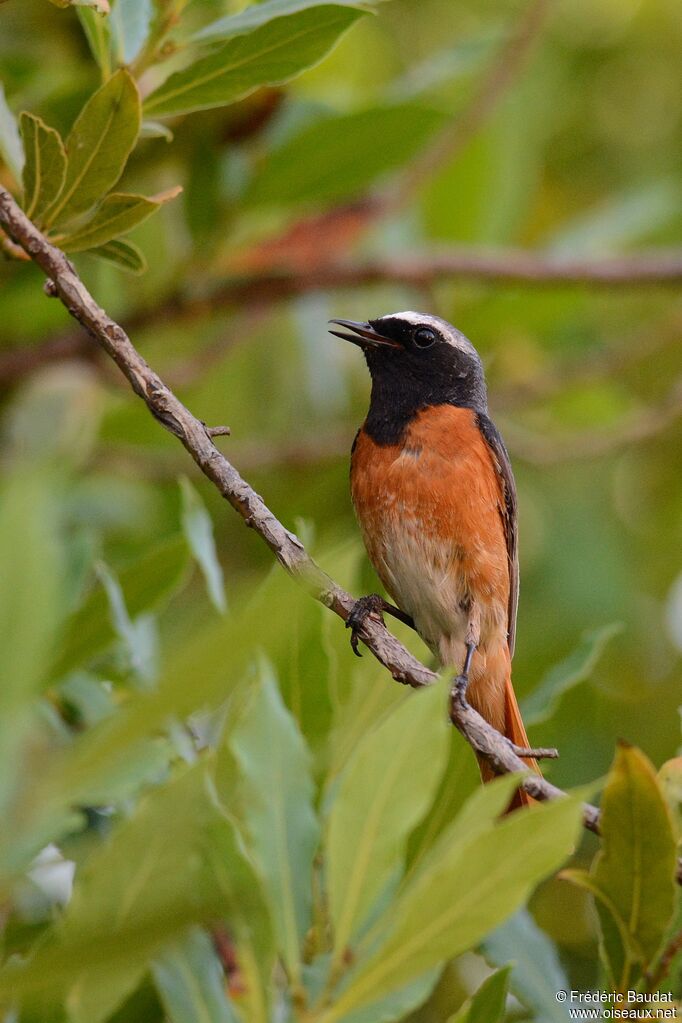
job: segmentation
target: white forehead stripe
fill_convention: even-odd
[[[396,319],[405,321],[410,324],[415,325],[431,326],[443,337],[448,344],[467,353],[478,357],[476,350],[470,341],[458,330],[440,317],[425,313],[409,310],[406,311],[388,314],[380,319]]]

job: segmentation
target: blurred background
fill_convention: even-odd
[[[521,584],[514,685],[529,711],[531,741],[559,746],[562,758],[547,771],[558,785],[576,786],[604,775],[619,737],[639,745],[658,766],[679,748],[682,633],[682,297],[678,280],[643,280],[658,247],[682,254],[682,7],[674,0],[564,0],[523,3],[469,0],[392,0],[359,20],[322,63],[285,87],[264,88],[235,105],[171,120],[172,140],[151,127],[130,158],[123,184],[127,191],[153,193],[180,183],[184,193],[131,235],[147,258],[148,271],[136,277],[86,255],[74,258],[99,303],[128,328],[137,348],[197,417],[233,430],[216,442],[284,523],[301,534],[322,565],[357,596],[377,589],[360,543],[348,492],[349,447],[368,406],[369,381],[361,354],[325,333],[329,316],[365,319],[405,308],[437,313],[454,323],[477,345],[486,366],[492,414],[510,449],[519,492]],[[243,606],[271,571],[271,554],[198,474],[177,441],[164,432],[57,302],[45,299],[34,267],[9,262],[0,267],[0,389],[5,467],[21,459],[50,466],[51,492],[66,537],[65,613],[101,587],[91,566],[101,562],[123,580],[156,551],[171,549],[189,509],[177,480],[186,474],[210,512],[228,609]],[[1,7],[0,64],[6,101],[14,113],[28,108],[65,133],[98,79],[78,20],[41,0],[20,0]],[[188,574],[181,563],[173,578],[149,583],[155,599],[136,603],[155,622],[147,653],[179,645],[215,612],[199,570]],[[532,902],[536,919],[557,941],[575,980],[595,981],[594,919],[580,892],[553,881]],[[339,623],[327,620],[339,678],[361,669],[374,685],[390,687],[388,677],[368,663],[357,669]],[[196,28],[238,7],[224,0],[201,0],[187,6],[186,25]],[[564,693],[532,699],[559,663]],[[599,267],[616,265],[629,258],[629,279],[604,283]],[[311,674],[320,642],[317,635],[302,645]],[[535,253],[533,280],[524,280],[522,250]],[[556,280],[560,260],[571,262],[573,281]],[[399,632],[420,657],[428,657],[419,641]],[[296,712],[295,687],[284,692]]]

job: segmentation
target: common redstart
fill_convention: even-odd
[[[362,348],[371,376],[371,400],[368,414],[352,445],[350,478],[352,498],[369,558],[397,609],[375,594],[357,601],[347,621],[357,653],[357,631],[368,614],[386,611],[413,626],[443,666],[457,671],[456,685],[465,687],[469,702],[487,721],[519,747],[529,746],[512,684],[511,662],[514,649],[519,580],[517,544],[517,495],[510,460],[502,438],[488,414],[487,390],[481,360],[474,346],[461,332],[439,317],[407,311],[364,322],[336,319],[329,322],[346,329],[329,332]],[[494,776],[488,765],[480,763],[484,781]]]

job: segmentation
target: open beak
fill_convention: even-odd
[[[328,322],[347,328],[353,333],[348,333],[330,329],[330,333],[337,337],[351,342],[363,348],[368,347],[380,347],[401,348],[399,344],[377,332],[368,322],[362,322],[340,319],[333,319]]]

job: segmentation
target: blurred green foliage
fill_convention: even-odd
[[[130,327],[135,345],[197,415],[209,423],[230,422],[233,437],[218,441],[282,520],[303,537],[325,569],[357,595],[378,588],[359,545],[347,490],[347,451],[367,403],[367,378],[357,354],[325,338],[325,319],[425,307],[453,321],[477,344],[486,362],[493,413],[510,445],[520,493],[522,582],[515,680],[535,743],[559,746],[563,757],[546,771],[560,786],[575,787],[605,775],[620,737],[642,749],[620,746],[604,792],[604,845],[585,837],[563,878],[552,877],[576,844],[578,808],[573,800],[499,819],[514,779],[480,789],[472,754],[444,725],[443,689],[406,694],[368,657],[355,661],[339,622],[297,590],[206,481],[191,476],[188,458],[75,333],[64,308],[42,296],[38,271],[14,258],[2,265],[0,365],[4,449],[0,511],[0,809],[1,1009],[7,1021],[287,1023],[432,1023],[569,1018],[556,990],[608,986],[679,991],[679,957],[663,970],[660,955],[682,925],[679,892],[672,880],[680,810],[679,713],[682,628],[681,298],[670,288],[512,285],[473,279],[408,287],[386,279],[349,290],[313,287],[319,265],[426,252],[436,245],[533,247],[559,256],[607,256],[680,241],[682,14],[673,0],[557,0],[486,117],[470,113],[527,14],[527,3],[430,0],[371,3],[268,0],[245,7],[229,0],[8,0],[0,5],[0,180],[73,259],[99,303]],[[396,202],[423,154],[470,120],[469,134]],[[295,276],[294,297],[257,284],[261,272]],[[395,631],[422,658],[420,642],[398,625]],[[222,293],[225,280],[252,286]]]

